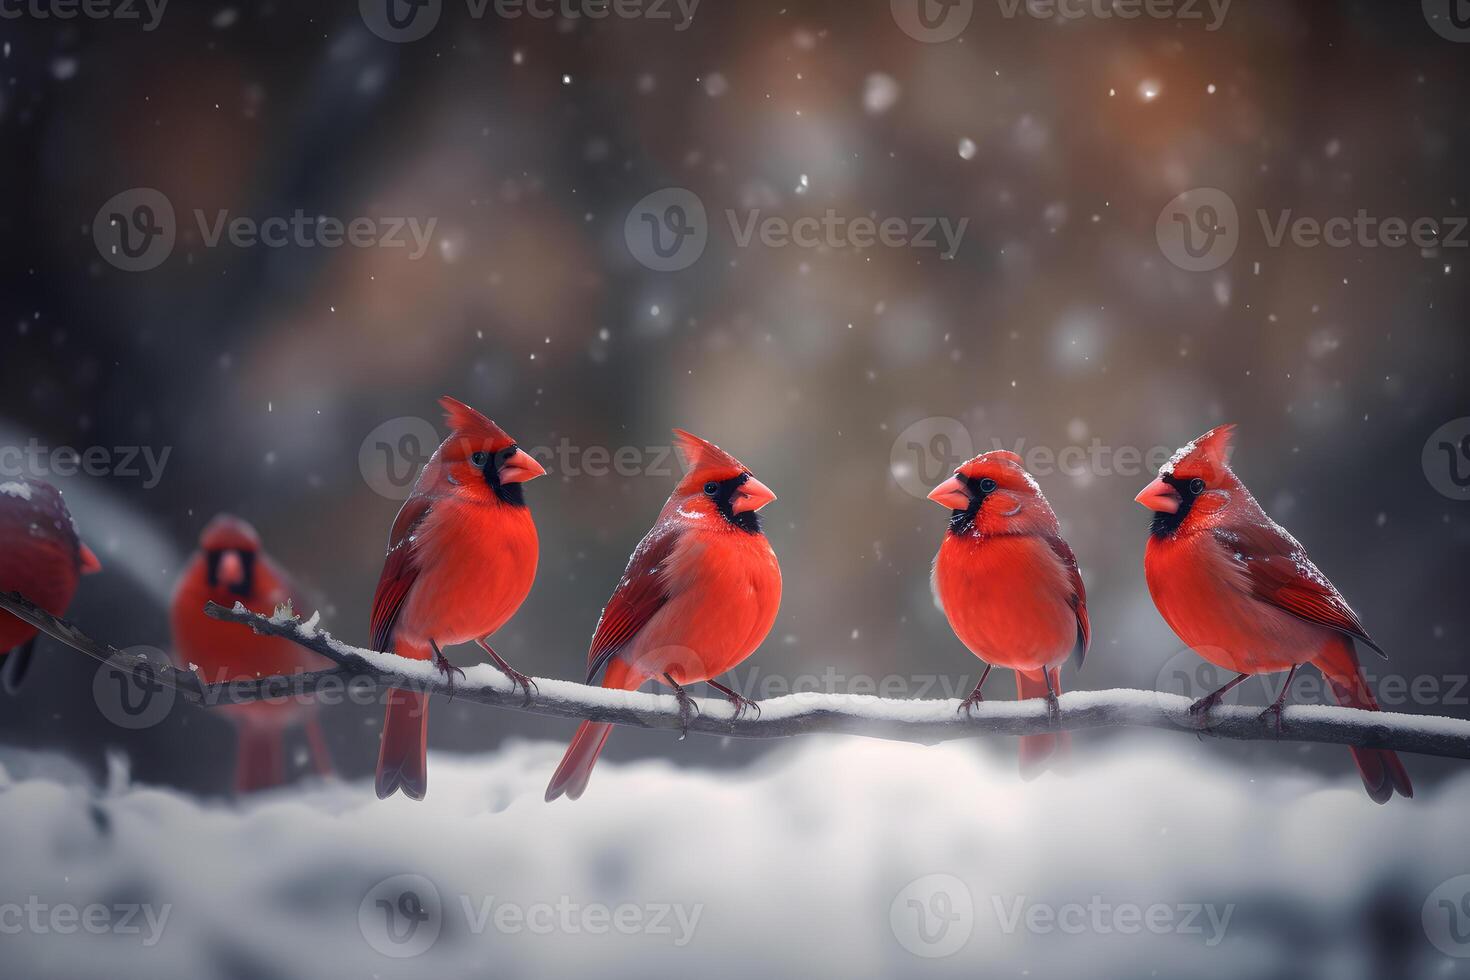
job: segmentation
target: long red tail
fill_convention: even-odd
[[[587,721],[580,725],[546,790],[545,801],[550,802],[563,795],[573,800],[580,798],[588,783],[593,768],[612,730],[612,724]],[[603,686],[610,689],[632,690],[640,686],[640,681],[633,677],[623,661],[615,657],[609,662],[603,681]]]
[[[286,781],[285,754],[283,732],[278,728],[241,724],[237,730],[237,745],[235,775],[235,793],[246,794],[283,785]]]
[[[1336,701],[1343,706],[1375,711],[1380,709],[1363,675],[1352,641],[1345,639],[1332,641],[1321,655],[1313,661],[1327,679]],[[1394,751],[1352,746],[1351,751],[1369,796],[1377,803],[1386,803],[1396,790],[1405,797],[1413,797],[1413,788],[1405,768]]]
[[[1054,734],[1021,736],[1019,740],[1019,757],[1020,773],[1023,779],[1034,779],[1049,768],[1048,764],[1055,756],[1059,762],[1070,746],[1070,734],[1065,731]],[[1030,673],[1015,670],[1019,699],[1046,698],[1048,693],[1045,676],[1041,670]],[[1059,668],[1051,668],[1052,686],[1057,695],[1061,693]]]
[[[394,689],[389,692],[376,773],[376,791],[378,798],[385,799],[400,789],[412,800],[423,800],[427,786],[426,751],[429,695]]]

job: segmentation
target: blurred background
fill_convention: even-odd
[[[137,5],[135,21],[12,8],[0,25],[0,446],[32,447],[20,473],[59,485],[105,572],[83,581],[69,617],[105,643],[169,650],[167,600],[204,523],[223,510],[248,518],[334,635],[362,644],[389,528],[417,464],[445,432],[434,399],[451,393],[496,419],[551,470],[526,490],[543,542],[537,584],[495,648],[527,673],[579,679],[600,609],[677,478],[668,429],[683,426],[736,453],[780,498],[762,514],[785,575],[784,608],[767,644],[733,676],[752,697],[816,689],[916,697],[962,696],[979,670],[932,603],[928,571],[947,517],[922,494],[972,451],[1021,451],[1061,519],[1088,587],[1095,647],[1067,688],[1158,687],[1202,695],[1212,680],[1154,612],[1141,571],[1148,515],[1131,500],[1171,450],[1220,422],[1238,422],[1235,468],[1272,516],[1296,534],[1393,659],[1366,665],[1388,709],[1470,717],[1466,562],[1470,536],[1467,367],[1470,47],[1450,4],[1238,0],[1125,19],[1108,5],[849,0],[644,5],[637,17],[559,1],[551,18],[453,1]],[[115,724],[91,662],[44,639],[27,691],[0,714],[6,744],[62,751],[100,779],[107,748],[125,753],[134,779],[212,797],[227,791],[233,732],[225,720],[179,704],[136,728]],[[565,740],[569,723],[437,700],[431,718],[433,750],[484,754],[508,739]],[[772,746],[620,730],[607,758],[742,767]],[[1271,772],[1310,770],[1356,783],[1346,751],[1324,747],[1206,744],[1196,755]],[[321,715],[340,773],[361,782],[375,760],[380,708],[345,704]],[[1275,229],[1363,213],[1375,221],[1434,219],[1435,241],[1408,241],[1380,224],[1337,246]],[[230,226],[298,216],[291,241],[269,246]],[[1412,756],[1408,768],[1426,791],[1460,766]],[[852,221],[896,219],[902,233],[863,247]],[[779,228],[831,215],[817,239],[784,240]],[[324,245],[333,221],[362,228],[364,245]],[[68,472],[64,448],[101,451],[91,472]],[[1079,739],[1079,752],[1108,754],[1113,734]],[[1242,695],[1263,704],[1275,690],[1252,683]]]

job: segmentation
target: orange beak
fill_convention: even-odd
[[[79,544],[80,572],[84,575],[99,573],[102,569],[102,564],[96,554],[86,544]]]
[[[1182,498],[1176,490],[1162,479],[1156,479],[1142,490],[1135,498],[1136,502],[1153,511],[1170,514],[1177,513],[1182,503]]]
[[[238,552],[232,549],[224,552],[221,556],[217,571],[217,579],[220,584],[228,588],[233,588],[243,584],[245,576],[243,560]]]
[[[958,476],[954,476],[935,487],[927,497],[948,509],[963,511],[968,509],[972,502],[972,498],[963,480]]]
[[[768,487],[752,476],[738,487],[731,501],[731,510],[735,513],[757,511],[778,498]]]
[[[518,450],[500,466],[498,472],[499,481],[503,484],[510,484],[526,482],[546,474],[545,469],[529,454],[522,449]]]

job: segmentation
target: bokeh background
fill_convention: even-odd
[[[1470,717],[1466,559],[1470,557],[1470,508],[1432,444],[1469,433],[1470,232],[1455,247],[1271,246],[1257,216],[1435,218],[1470,215],[1469,44],[1415,3],[1239,1],[1196,18],[1006,16],[1009,3],[959,3],[964,30],[940,44],[915,38],[903,0],[701,1],[689,23],[672,3],[667,18],[501,17],[446,0],[426,37],[400,44],[373,32],[372,3],[169,4],[157,23],[5,16],[0,35],[0,445],[148,450],[161,474],[28,472],[61,486],[106,573],[84,581],[70,617],[106,643],[168,648],[168,594],[205,521],[222,510],[250,519],[336,636],[361,643],[402,478],[441,427],[434,399],[447,392],[479,407],[545,458],[552,475],[527,487],[543,544],[537,586],[495,647],[523,671],[576,679],[601,607],[676,478],[662,450],[676,424],[720,442],[780,495],[762,516],[786,576],[783,610],[769,641],[735,677],[755,696],[812,688],[937,697],[967,691],[978,671],[930,599],[928,571],[946,516],[914,489],[938,480],[966,446],[1027,452],[1082,564],[1096,640],[1084,671],[1065,686],[1193,689],[1210,682],[1152,609],[1141,572],[1147,514],[1132,501],[1160,456],[1217,423],[1239,422],[1235,469],[1348,597],[1392,660],[1368,669],[1430,693],[1384,698],[1396,710]],[[180,705],[139,731],[114,725],[94,692],[95,664],[44,640],[31,685],[0,714],[0,740],[63,753],[100,779],[107,748],[125,754],[134,780],[213,798],[227,791],[233,734],[225,720]],[[194,218],[291,216],[433,221],[428,250],[209,245]],[[959,248],[740,246],[726,218],[823,216],[966,221]],[[1238,208],[1238,245],[1218,269],[1190,272],[1172,262],[1156,231],[1166,204],[1192,188],[1220,188]],[[105,202],[138,187],[161,191],[176,213],[176,242],[156,268],[124,272],[99,250],[93,226]],[[674,186],[693,193],[708,213],[705,251],[680,271],[650,270],[629,243],[640,200]],[[568,723],[436,701],[430,730],[433,749],[482,755],[513,739],[564,740]],[[1206,745],[1195,763],[1356,782],[1345,751],[1283,744]],[[770,747],[620,730],[607,759],[667,758],[677,766],[745,768]],[[361,784],[375,760],[379,709],[346,704],[322,715],[340,773]],[[1414,757],[1408,766],[1426,792],[1459,765]],[[1078,744],[1084,758],[1138,746],[1102,733]],[[1045,460],[1080,448],[1091,461],[1063,472]],[[618,472],[594,453],[622,450],[638,461]]]

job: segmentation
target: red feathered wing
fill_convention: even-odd
[[[372,649],[391,652],[395,625],[419,572],[415,550],[410,539],[431,508],[431,500],[427,497],[415,496],[407,500],[394,521],[384,565],[374,597],[371,618]]]
[[[589,683],[616,653],[627,645],[668,600],[664,575],[664,566],[679,539],[681,529],[675,524],[662,522],[653,528],[634,551],[623,577],[604,609],[595,632],[588,654],[588,679]]]
[[[1347,602],[1310,560],[1298,543],[1279,529],[1255,526],[1244,531],[1234,530],[1217,535],[1222,544],[1233,551],[1244,565],[1255,597],[1306,621],[1322,626],[1363,642],[1383,656],[1388,656],[1371,638]]]
[[[1078,631],[1077,642],[1074,653],[1077,658],[1077,666],[1081,667],[1090,646],[1090,622],[1086,606],[1085,589],[1074,553],[1068,544],[1058,535],[1047,535],[1046,539],[1053,551],[1066,567],[1068,573],[1072,592],[1070,601],[1076,615]]]

